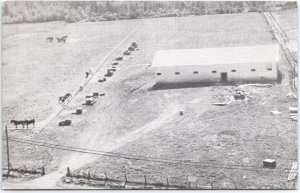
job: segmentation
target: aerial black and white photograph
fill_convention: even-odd
[[[120,190],[298,190],[298,14],[297,1],[50,1],[16,1],[8,0],[1,3],[2,32],[1,80],[2,114],[2,190],[22,189],[55,190],[93,189]]]

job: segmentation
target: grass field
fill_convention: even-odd
[[[294,57],[297,61],[298,57],[298,12],[296,9],[290,9],[292,10],[287,10],[283,11],[275,12],[273,14],[276,20],[281,27],[287,37],[288,43],[287,41],[290,50],[294,56]]]
[[[57,105],[58,96],[71,91],[81,82],[87,69],[96,64],[136,26],[143,23],[136,33],[112,56],[119,56],[129,45],[131,41],[136,41],[140,49],[127,58],[117,67],[117,71],[106,83],[97,83],[96,78],[105,73],[109,63],[105,63],[103,67],[95,77],[71,102],[61,114],[40,133],[34,135],[31,131],[13,130],[10,135],[21,138],[27,137],[52,143],[105,151],[112,151],[187,162],[205,162],[212,166],[229,165],[250,165],[257,171],[250,171],[241,169],[229,170],[225,168],[203,167],[190,167],[111,158],[29,146],[11,142],[12,163],[16,168],[25,164],[32,167],[46,166],[46,172],[57,172],[59,178],[68,166],[73,170],[89,170],[95,173],[107,172],[109,176],[121,177],[125,172],[133,179],[141,180],[144,174],[151,180],[162,181],[169,175],[171,183],[181,184],[192,178],[196,178],[195,184],[206,185],[212,182],[216,188],[244,188],[248,186],[278,185],[282,188],[291,187],[287,180],[287,174],[281,171],[291,167],[292,161],[296,159],[297,143],[296,123],[288,119],[288,106],[297,105],[297,101],[288,99],[286,95],[290,90],[285,76],[281,84],[276,84],[269,88],[258,88],[248,85],[243,86],[249,96],[248,100],[240,103],[236,102],[224,107],[211,106],[211,103],[228,98],[232,98],[232,86],[218,86],[161,90],[151,89],[155,82],[148,66],[151,62],[155,51],[159,49],[176,49],[260,44],[274,43],[270,29],[263,15],[255,13],[234,14],[139,20],[97,23],[55,24],[56,28],[42,33],[43,24],[36,24],[31,33],[25,26],[22,34],[17,29],[14,36],[5,35],[4,44],[8,46],[17,41],[16,46],[3,50],[3,125],[11,119],[22,119],[24,115],[33,117],[42,122],[54,109]],[[83,116],[72,115],[71,111],[80,106],[85,96],[94,92],[104,92],[105,96],[100,98],[93,107],[85,107]],[[46,43],[45,38],[51,35],[69,35],[66,44]],[[274,171],[261,168],[262,160],[267,158],[276,159],[278,166]],[[62,128],[57,126],[58,120],[72,119],[72,126]],[[288,71],[284,61],[279,65],[283,75]],[[276,117],[269,112],[277,108],[283,114]],[[8,34],[9,29],[16,26],[5,26]],[[184,115],[179,117],[179,110],[183,110]],[[48,181],[46,174],[44,183]]]
[[[297,41],[298,37],[298,16],[297,12],[298,13],[296,9],[291,9],[289,10],[274,12],[273,13],[277,21],[282,28],[285,32],[289,39]]]

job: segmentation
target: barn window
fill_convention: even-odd
[[[268,71],[272,71],[272,64],[270,63],[266,63],[265,66],[266,70]]]
[[[181,73],[179,72],[175,72],[175,75],[179,75]]]
[[[230,71],[232,72],[236,72],[236,70],[234,69],[232,70]]]
[[[252,72],[256,71],[256,69],[251,69]]]
[[[198,74],[198,71],[195,71],[192,73],[197,74]]]
[[[212,71],[212,73],[216,73],[218,71],[213,70],[215,71]]]
[[[158,76],[162,74],[160,73],[155,74],[158,75]]]

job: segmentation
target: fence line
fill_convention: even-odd
[[[83,184],[91,186],[101,186],[105,187],[106,186],[114,188],[119,187],[117,188],[124,189],[178,189],[193,189],[192,186],[191,182],[187,182],[186,185],[179,185],[171,184],[169,183],[169,179],[167,176],[166,181],[167,182],[151,182],[148,180],[146,175],[143,176],[141,181],[128,180],[127,174],[125,172],[124,177],[124,179],[118,179],[111,177],[107,177],[107,176],[106,172],[103,173],[103,177],[98,176],[94,174],[93,174],[89,171],[86,173],[80,174],[73,172],[71,172],[69,167],[67,167],[67,172],[65,177],[64,178],[65,183],[71,183],[70,178],[73,179],[74,184]],[[210,185],[202,186],[196,185],[197,189],[213,189],[212,184]]]
[[[279,43],[287,59],[288,64],[289,64],[292,69],[292,75],[290,82],[292,91],[293,91],[296,95],[298,90],[296,82],[297,71],[296,67],[298,62],[297,61],[293,56],[290,50],[289,49],[286,41],[287,41],[285,34],[281,27],[277,22],[274,17],[270,12],[264,12],[264,15],[267,21],[273,32],[274,37],[275,36]]]
[[[174,177],[166,177],[166,182],[150,182],[145,174],[142,176],[140,181],[129,180],[126,172],[123,179],[118,179],[111,177],[107,176],[106,172],[103,173],[102,177],[93,174],[89,171],[85,172],[71,172],[68,166],[66,175],[63,179],[64,183],[70,183],[89,186],[105,188],[106,189],[183,189],[187,190],[194,189],[274,189],[296,189],[296,186],[294,185],[289,186],[288,184],[284,184],[284,186],[279,186],[278,184],[274,185],[256,186],[239,186],[234,182],[231,188],[222,187],[214,186],[213,182],[211,182],[207,185],[199,185],[196,181],[194,184],[190,181],[186,180],[186,185],[170,184],[169,179]],[[180,179],[179,177],[175,179]],[[287,182],[286,180],[282,182]]]
[[[44,166],[40,168],[32,169],[28,169],[25,164],[24,166],[17,168],[13,168],[11,164],[10,163],[10,167],[9,171],[11,172],[15,172],[23,174],[40,174],[41,176],[45,175],[45,168]],[[2,174],[2,176],[7,177],[14,176],[9,174],[11,173],[7,174]],[[2,168],[2,170],[6,171],[9,169],[5,168]]]

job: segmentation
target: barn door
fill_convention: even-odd
[[[227,72],[222,72],[221,75],[221,82],[227,82]]]

